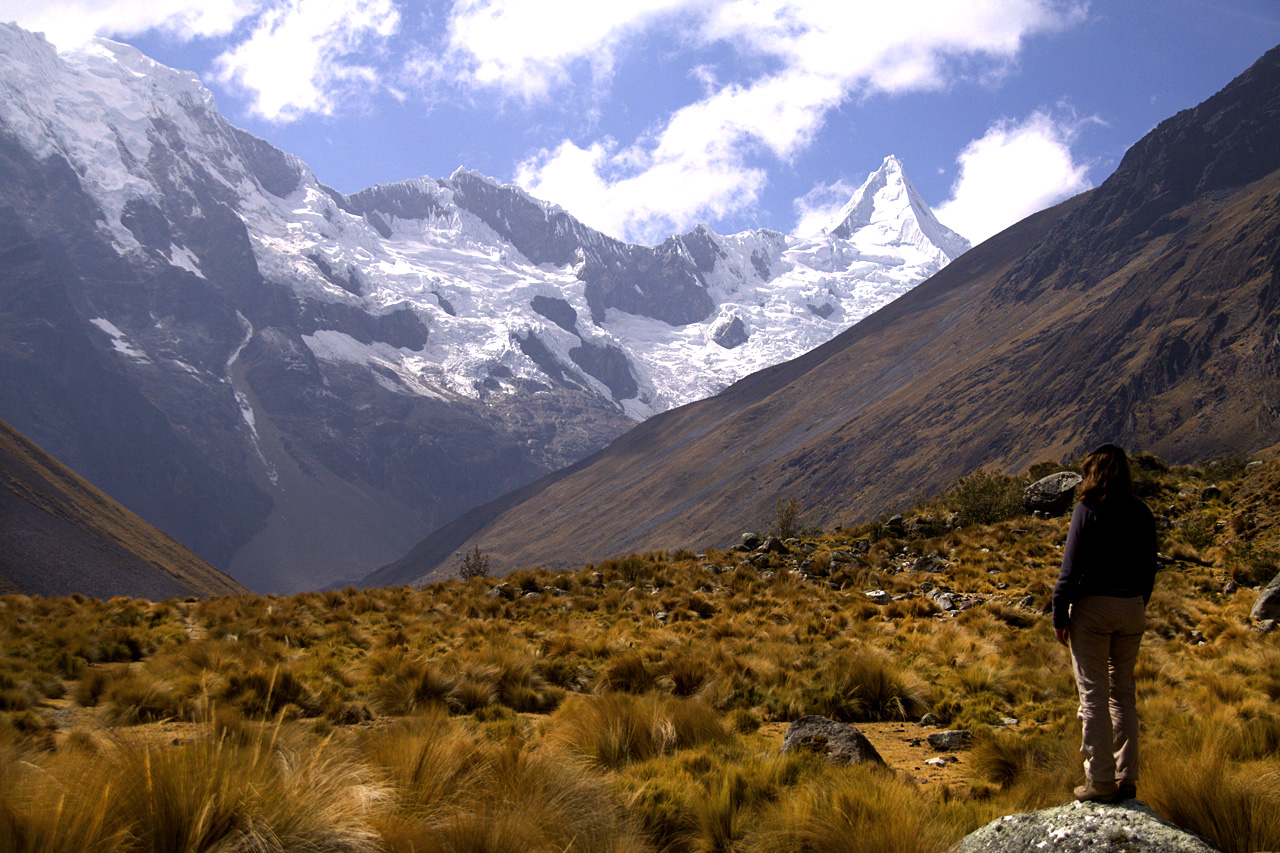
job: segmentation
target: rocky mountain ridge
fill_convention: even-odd
[[[645,417],[715,392],[735,379],[814,347],[938,269],[966,245],[927,216],[896,161],[889,157],[857,198],[864,217],[806,241],[767,231],[722,236],[703,226],[652,247],[625,244],[580,224],[568,212],[465,169],[444,180],[421,178],[344,195],[320,183],[303,162],[228,123],[194,75],[161,66],[130,47],[101,40],[81,51],[60,55],[40,37],[6,24],[0,28],[0,201],[0,415],[136,512],[261,592],[324,586],[386,562],[456,515],[595,451]]]
[[[459,518],[368,579],[369,583],[417,582],[454,573],[461,555],[479,546],[499,571],[530,565],[574,566],[620,554],[665,547],[723,547],[733,542],[743,518],[768,519],[778,498],[793,498],[807,511],[806,522],[824,526],[870,517],[940,488],[980,464],[1019,471],[1036,462],[1077,457],[1105,440],[1181,462],[1266,451],[1280,443],[1280,143],[1280,49],[1275,49],[1211,99],[1164,122],[1131,149],[1116,172],[1099,187],[1028,218],[973,249],[916,288],[804,356],[751,375],[715,397],[652,418],[593,457]]]

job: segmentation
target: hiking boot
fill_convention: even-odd
[[[1123,780],[1119,780],[1117,784],[1116,798],[1116,802],[1135,799],[1137,798],[1136,781]]]
[[[1113,781],[1087,780],[1087,784],[1074,788],[1074,796],[1077,801],[1086,802],[1113,803],[1117,801],[1119,790],[1117,784]]]

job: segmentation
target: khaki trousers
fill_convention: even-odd
[[[1079,717],[1082,723],[1082,745],[1085,773],[1088,780],[1138,782],[1138,723],[1134,669],[1145,624],[1145,607],[1142,597],[1125,598],[1090,596],[1072,604],[1070,611],[1070,650],[1080,698]]]

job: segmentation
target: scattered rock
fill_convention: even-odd
[[[878,605],[886,605],[892,600],[890,595],[885,590],[869,590],[864,593],[871,602]]]
[[[1221,498],[1222,494],[1221,489],[1216,486],[1208,486],[1201,490],[1199,494],[1199,498],[1202,503],[1206,503]]]
[[[913,570],[918,572],[939,573],[945,571],[948,567],[948,563],[944,560],[938,557],[931,555],[926,555],[918,558],[913,565]]]
[[[965,837],[952,849],[953,853],[1042,853],[1050,850],[1056,853],[1180,853],[1216,853],[1217,849],[1197,837],[1159,818],[1150,808],[1134,799],[1117,805],[1090,803],[1074,803],[1029,813],[1010,815],[996,819]]]
[[[760,544],[760,539],[757,533],[751,532],[745,532],[741,535],[740,544],[749,550],[755,550]]]
[[[952,763],[960,761],[956,756],[949,754],[926,759],[925,764],[931,766],[942,768]]]
[[[919,724],[923,726],[935,726],[940,725],[940,719],[931,713],[927,713],[920,719]]]
[[[1224,585],[1223,592],[1224,595],[1232,595],[1238,590],[1239,586],[1237,582],[1233,580],[1231,580]]]
[[[810,715],[791,723],[784,737],[781,750],[784,755],[798,749],[810,750],[825,757],[830,764],[857,764],[869,762],[883,765],[884,761],[867,738],[853,726],[834,721],[822,716]]]
[[[969,730],[949,730],[929,734],[927,738],[928,743],[934,748],[941,751],[958,750],[966,747],[972,742],[973,736]]]
[[[1250,618],[1256,620],[1275,620],[1280,618],[1280,573],[1277,574],[1262,591],[1250,611]]]
[[[741,317],[733,315],[729,317],[722,317],[711,330],[710,336],[713,341],[726,349],[732,349],[746,342],[749,338],[749,333]]]
[[[1073,507],[1075,491],[1083,479],[1078,473],[1063,471],[1048,476],[1027,487],[1024,491],[1024,507],[1030,513],[1042,513],[1050,517],[1064,514]]]
[[[767,553],[789,554],[790,550],[777,536],[770,536],[765,541],[762,547]]]
[[[1010,717],[1002,717],[1000,721],[1000,725],[1010,727],[1018,725],[1019,721],[1018,719]]]
[[[669,618],[669,613],[665,611],[660,611],[654,614],[657,621],[665,623]]]

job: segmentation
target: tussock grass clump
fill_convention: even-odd
[[[775,716],[784,719],[792,719],[811,714],[819,714],[842,722],[861,722],[916,719],[930,708],[929,692],[923,683],[907,673],[888,655],[874,648],[858,647],[836,653],[822,664],[821,678],[809,670],[797,673],[788,681],[796,693],[782,706],[774,705]]]
[[[570,697],[547,723],[546,736],[548,743],[599,766],[614,769],[702,743],[721,743],[729,740],[730,734],[724,722],[714,709],[698,701],[677,698],[654,693],[641,696],[614,694]]]
[[[888,772],[868,767],[856,767],[844,772],[824,773],[792,796],[778,801],[760,815],[758,827],[743,847],[751,853],[793,853],[797,851],[822,851],[832,853],[900,853],[924,850],[944,850],[982,822],[975,811],[958,806],[923,811],[919,794],[911,784]]]

